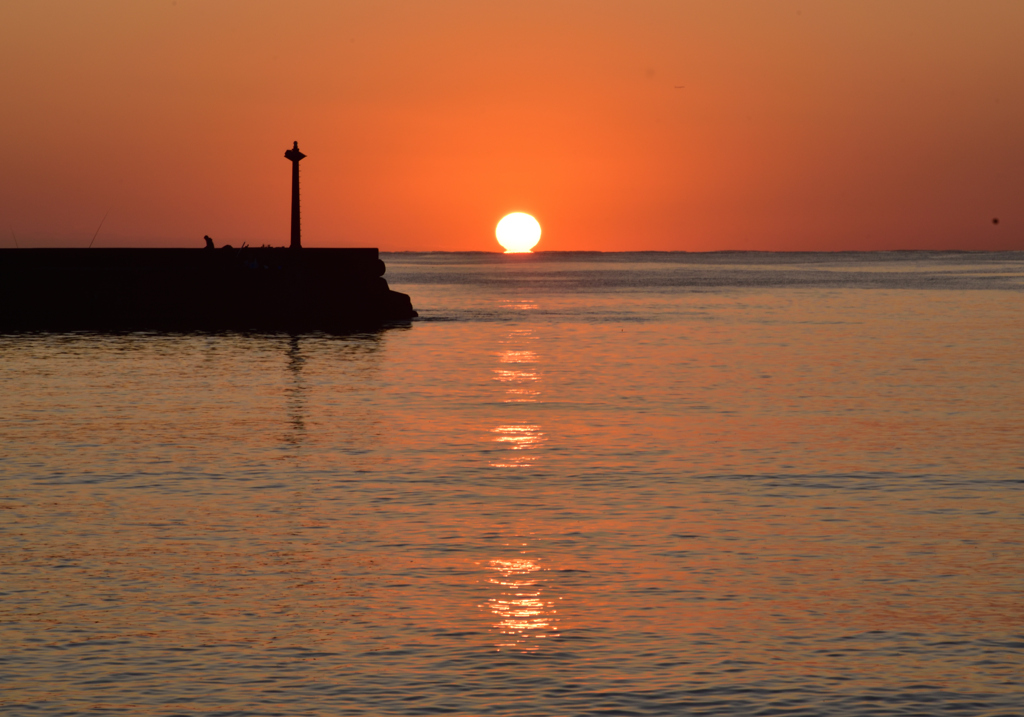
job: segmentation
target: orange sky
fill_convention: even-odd
[[[500,217],[515,209],[535,214],[545,230],[538,250],[828,250],[913,248],[1024,249],[1024,2],[747,2],[495,0],[247,2],[58,2],[6,0],[0,7],[0,246],[13,246],[12,228],[22,246],[85,246],[107,209],[111,210],[95,245],[201,246],[204,233],[221,242],[288,243],[290,168],[282,153],[297,139],[303,152],[303,241],[306,246],[378,246],[384,250],[499,250],[492,229]]]

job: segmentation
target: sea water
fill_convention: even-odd
[[[1024,525],[1024,253],[750,254],[555,254],[385,254],[391,287],[410,293],[421,318],[371,334],[29,334],[0,336],[0,709],[4,714],[249,715],[1007,715],[1024,713]]]

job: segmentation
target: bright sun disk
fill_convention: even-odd
[[[504,253],[529,253],[539,241],[541,234],[541,228],[534,216],[521,212],[515,212],[507,215],[500,220],[496,228],[496,238],[506,251]]]

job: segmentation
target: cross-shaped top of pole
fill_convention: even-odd
[[[291,219],[291,239],[290,248],[295,249],[301,248],[300,200],[299,187],[299,161],[303,159],[306,155],[300,152],[297,145],[297,141],[294,141],[292,149],[286,151],[284,157],[292,161],[292,196]]]

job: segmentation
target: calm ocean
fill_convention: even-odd
[[[363,335],[55,334],[0,336],[0,708],[3,715],[1024,715],[1024,253],[896,253],[872,254],[385,254],[391,287],[409,293],[422,317],[411,324]]]

